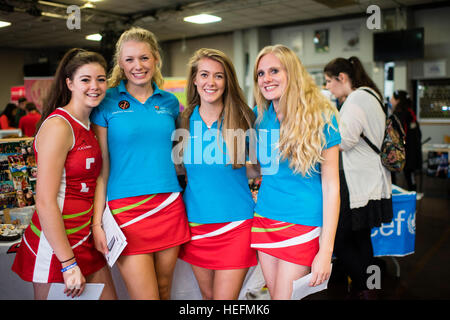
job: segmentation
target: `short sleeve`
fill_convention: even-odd
[[[174,119],[177,119],[180,112],[180,103],[177,97],[173,95],[170,104],[170,108],[172,115],[173,113]]]
[[[326,144],[325,149],[332,147],[341,143],[341,137],[336,117],[333,113],[331,120],[332,120],[332,125],[326,124],[324,128],[324,133],[326,141]]]
[[[108,127],[108,123],[107,119],[105,115],[105,106],[102,102],[100,105],[93,109],[90,116],[90,120],[93,124],[98,125],[102,127]]]

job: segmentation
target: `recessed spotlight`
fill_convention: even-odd
[[[95,4],[91,3],[94,1],[89,1],[85,3],[82,7],[83,8],[87,8],[92,9],[96,8]]]
[[[102,35],[97,33],[98,34],[94,34],[88,35],[86,37],[87,40],[96,41],[101,41],[102,37]]]
[[[0,28],[9,26],[12,24],[10,22],[2,21],[0,21]]]
[[[213,15],[205,14],[198,14],[200,15],[196,15],[187,17],[184,18],[184,21],[199,24],[204,24],[218,22],[222,20],[222,18]]]

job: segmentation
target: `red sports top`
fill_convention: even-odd
[[[78,264],[83,274],[87,275],[100,269],[106,264],[103,256],[95,249],[90,230],[91,219],[93,214],[93,201],[97,178],[100,172],[102,163],[101,150],[92,129],[79,121],[62,108],[57,108],[45,121],[53,117],[60,117],[66,120],[72,129],[74,143],[67,155],[61,180],[60,187],[57,197],[57,201],[63,217],[66,233],[75,255]],[[22,241],[12,268],[23,280],[37,282],[63,282],[60,263],[56,257],[42,230],[36,211],[32,218],[30,225],[25,231]],[[38,156],[39,142],[38,133],[34,143],[34,147],[37,163],[39,164]]]

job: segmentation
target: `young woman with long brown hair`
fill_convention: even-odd
[[[183,151],[183,160],[187,175],[187,185],[184,196],[192,236],[191,241],[183,245],[180,254],[181,259],[190,263],[204,299],[237,299],[249,267],[257,265],[256,252],[250,246],[250,234],[254,204],[248,184],[246,169],[246,160],[248,153],[245,134],[253,125],[254,115],[246,103],[238,83],[234,67],[231,61],[222,51],[204,48],[196,51],[189,61],[187,92],[188,105],[181,116],[181,128],[188,130]]]
[[[89,121],[90,112],[97,107],[105,95],[106,89],[106,62],[100,54],[79,49],[71,49],[64,56],[59,65],[48,97],[44,104],[42,119],[34,141],[34,148],[37,162],[36,209],[29,226],[26,230],[12,268],[22,279],[33,282],[35,299],[46,299],[52,282],[64,282],[66,286],[65,293],[72,296],[80,296],[87,282],[105,283],[101,299],[115,299],[116,295],[110,271],[102,254],[96,250],[90,227],[92,223],[94,195],[96,181],[101,169],[102,163],[101,151]]]

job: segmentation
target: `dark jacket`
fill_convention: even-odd
[[[417,121],[416,116],[414,112],[411,108],[407,108],[407,110],[403,110],[398,112],[394,112],[402,123],[405,132],[406,138],[405,137],[406,160],[405,169],[414,170],[422,168],[422,146],[421,142],[422,136],[419,124]]]

